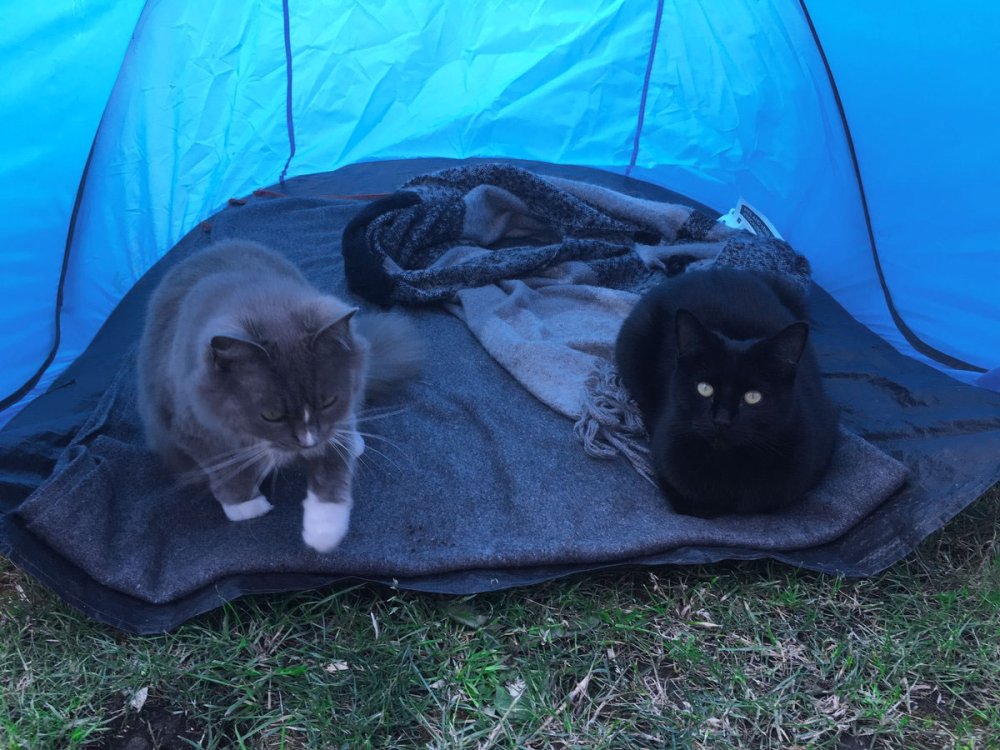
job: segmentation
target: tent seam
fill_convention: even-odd
[[[284,186],[287,172],[296,151],[292,103],[293,85],[293,75],[290,30],[290,23],[289,4],[288,0],[282,0],[284,44],[285,48],[287,88],[286,93],[286,121],[289,143],[289,156],[279,176],[279,185]]]
[[[663,7],[663,0],[658,0],[652,36],[642,88],[637,123],[630,160],[625,172],[628,177],[636,164],[644,121],[648,93],[662,19]]]
[[[897,329],[911,346],[918,352],[939,363],[954,369],[975,372],[987,372],[986,368],[972,364],[941,351],[921,339],[908,325],[903,319],[897,309],[883,270],[876,241],[870,212],[854,141],[848,122],[845,109],[831,67],[808,9],[805,0],[798,0],[826,72],[831,89],[840,117],[858,187],[871,250],[877,274],[888,310]]]
[[[49,352],[37,370],[20,386],[0,400],[0,414],[24,399],[45,375],[55,358],[61,345],[61,324],[65,285],[75,232],[76,224],[86,187],[88,174],[98,139],[103,127],[108,108],[118,84],[119,79],[129,57],[135,38],[135,30],[132,35],[110,92],[93,137],[86,161],[82,170],[69,221],[55,300],[53,342]],[[139,29],[150,3],[146,0],[136,22],[135,28]]]

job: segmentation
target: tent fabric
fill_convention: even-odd
[[[904,465],[914,479],[892,494],[903,474],[881,487],[878,507],[852,506],[848,493],[836,492],[834,507],[803,508],[803,514],[726,525],[672,514],[659,494],[623,461],[601,461],[585,456],[572,434],[571,423],[534,400],[479,348],[461,322],[441,309],[415,315],[418,328],[447,356],[435,357],[423,383],[409,388],[409,410],[384,421],[391,444],[368,443],[382,451],[359,476],[353,538],[331,556],[318,556],[301,546],[297,496],[304,478],[291,471],[276,484],[278,506],[270,515],[242,525],[225,521],[210,496],[163,490],[165,480],[142,440],[131,398],[132,353],[148,295],[169,265],[215,239],[236,236],[269,241],[302,262],[305,272],[323,288],[345,291],[339,233],[360,208],[358,202],[321,196],[390,192],[408,178],[448,163],[418,160],[365,165],[286,182],[282,197],[262,197],[229,207],[192,232],[127,295],[87,351],[47,394],[24,409],[0,435],[0,550],[83,611],[126,630],[158,633],[242,593],[291,590],[357,578],[417,590],[463,593],[508,587],[597,568],[769,557],[817,570],[863,576],[885,568],[959,511],[999,477],[995,457],[1000,446],[1000,394],[963,385],[900,354],[858,323],[818,286],[810,294],[816,344],[831,393],[842,409],[844,425]],[[679,200],[659,187],[592,170],[531,165],[537,169],[654,199]],[[379,555],[356,556],[367,545]]]
[[[0,47],[6,94],[0,105],[0,193],[5,210],[0,227],[0,435],[0,508],[13,510],[47,478],[118,369],[125,341],[135,337],[135,300],[144,298],[167,251],[198,236],[199,226],[232,198],[288,175],[299,194],[389,192],[423,157],[528,159],[551,165],[579,165],[644,180],[644,191],[672,189],[702,207],[726,210],[742,197],[761,211],[812,264],[821,310],[832,311],[833,328],[864,348],[829,377],[851,421],[854,397],[875,411],[863,435],[915,471],[916,480],[847,536],[874,551],[861,562],[838,541],[823,545],[814,567],[860,573],[889,564],[986,488],[996,469],[994,388],[1000,391],[1000,296],[996,295],[1000,153],[993,129],[1000,113],[1000,79],[993,73],[1000,4],[961,3],[945,12],[928,0],[860,9],[830,0],[664,0],[640,4],[619,0],[398,3],[238,0],[209,7],[192,1],[54,0],[42,8],[26,5],[5,10]],[[101,600],[105,618],[154,629],[217,602],[215,591],[192,592],[168,612],[110,592],[4,516],[3,550],[85,609]],[[414,587],[478,590],[492,586],[489,572],[455,571],[444,581],[422,577]],[[225,595],[290,586],[282,575],[230,576],[217,584]],[[567,565],[505,575],[526,582],[568,572]],[[672,562],[716,560],[711,551],[672,550]],[[330,579],[299,574],[298,585]]]
[[[0,299],[5,300],[0,315],[0,400],[26,380],[44,360],[53,342],[54,309],[69,221],[89,151],[143,4],[138,0],[109,0],[86,3],[9,4],[4,7],[0,43],[0,74],[5,83],[0,120],[0,205],[4,206],[0,223]],[[0,409],[0,426],[5,421]]]
[[[507,157],[592,166],[640,177],[724,210],[743,196],[766,214],[789,241],[812,259],[817,279],[851,314],[900,350],[924,360],[902,336],[889,312],[873,259],[873,238],[891,296],[904,321],[933,346],[987,370],[996,367],[1000,343],[990,249],[998,241],[993,215],[1000,188],[991,174],[997,147],[990,130],[1000,104],[991,58],[1000,7],[969,3],[945,14],[928,1],[861,11],[827,0],[768,0],[719,4],[691,0],[627,3],[622,0],[404,3],[377,7],[365,2],[286,3],[240,0],[206,9],[202,4],[55,0],[42,12],[26,8],[9,12],[0,34],[1,64],[10,65],[0,145],[0,185],[8,212],[0,232],[5,249],[0,283],[6,304],[0,312],[0,351],[13,353],[0,373],[0,398],[14,391],[44,360],[59,316],[63,335],[54,361],[28,398],[0,413],[0,425],[51,384],[82,351],[121,298],[171,246],[232,196],[275,181],[279,173],[310,174],[362,161],[422,157]],[[853,145],[871,211],[871,238],[852,157]],[[946,370],[969,383],[977,373]],[[852,128],[848,141],[839,104]],[[67,265],[57,303],[63,257]]]
[[[994,124],[1000,119],[1000,82],[992,72],[996,65],[996,29],[1000,27],[1000,4],[966,2],[949,9],[948,14],[935,13],[929,3],[921,2],[901,6],[808,2],[808,8],[836,80],[856,151],[881,265],[899,313],[927,343],[987,370],[997,366],[1000,355],[1000,297],[996,293],[997,204],[1000,197],[995,177],[1000,155]],[[955,231],[955,216],[966,226]]]

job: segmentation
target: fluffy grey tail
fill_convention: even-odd
[[[370,356],[365,398],[376,399],[391,395],[402,383],[419,375],[425,355],[423,343],[413,325],[404,315],[394,313],[359,315],[356,320],[358,332],[369,342]]]

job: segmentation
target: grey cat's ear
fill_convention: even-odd
[[[233,365],[248,362],[254,362],[263,360],[269,357],[266,349],[253,341],[227,336],[220,335],[212,337],[210,344],[215,365],[220,369],[227,370]]]
[[[791,324],[770,338],[767,343],[773,356],[781,363],[791,365],[796,365],[804,352],[809,332],[809,325],[801,320]]]
[[[318,331],[313,337],[311,343],[313,348],[325,345],[334,345],[348,349],[353,348],[353,339],[350,322],[360,308],[352,308],[339,318]]]
[[[681,356],[704,346],[710,334],[703,324],[698,320],[694,314],[683,308],[677,310],[675,314],[675,330],[678,352]]]

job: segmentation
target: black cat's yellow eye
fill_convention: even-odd
[[[755,405],[759,403],[762,399],[762,395],[759,391],[753,390],[749,390],[744,395],[744,400],[747,404],[751,405]]]
[[[714,393],[714,389],[712,385],[706,382],[699,382],[697,385],[697,392],[702,396],[706,398],[711,397]]]
[[[260,415],[263,420],[274,423],[283,421],[287,418],[283,412],[275,410],[263,410]]]
[[[330,397],[323,401],[321,405],[321,409],[326,409],[330,408],[336,404],[339,400],[339,396],[335,395]]]

